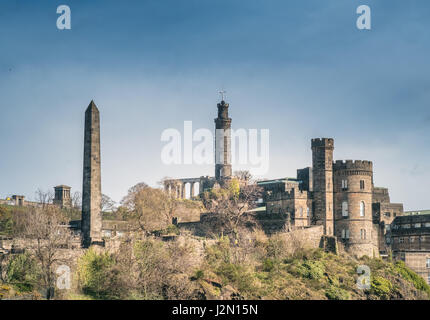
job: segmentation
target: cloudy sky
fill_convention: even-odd
[[[397,1],[345,0],[192,0],[60,1],[9,0],[0,2],[0,134],[2,150],[0,160],[0,199],[12,194],[23,194],[32,199],[37,188],[49,189],[58,184],[67,184],[81,191],[82,179],[84,111],[93,98],[101,112],[102,130],[102,191],[119,201],[130,187],[142,180],[155,186],[162,177],[194,177],[213,174],[213,166],[204,165],[164,165],[160,158],[162,148],[161,133],[169,127],[183,131],[183,121],[193,121],[193,128],[213,128],[220,88],[226,90],[234,128],[270,129],[270,166],[265,178],[295,176],[295,169],[311,165],[310,139],[316,137],[333,137],[335,141],[335,159],[373,160],[375,185],[390,187],[392,202],[404,202],[406,209],[430,209],[430,179],[430,19],[430,2],[422,0]],[[356,7],[368,4],[372,11],[372,31],[361,31],[356,28]],[[57,7],[62,3],[71,7],[72,30],[57,30]]]

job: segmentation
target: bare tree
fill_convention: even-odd
[[[102,194],[101,205],[101,211],[104,212],[111,212],[115,210],[115,208],[116,202],[113,200],[108,196],[104,194]]]
[[[123,199],[122,204],[128,211],[128,218],[135,222],[138,228],[142,230],[149,231],[166,227],[171,223],[173,215],[178,204],[178,200],[171,197],[161,189],[152,188],[143,183],[137,185],[130,189],[128,195]]]
[[[77,191],[75,192],[74,192],[71,199],[72,203],[72,207],[76,209],[81,209],[82,205],[82,196],[81,192]]]
[[[247,170],[238,170],[240,171],[235,171],[234,174],[239,180],[244,181],[246,182],[251,181],[252,177],[251,173]]]
[[[36,192],[36,202],[37,202],[43,206],[41,207],[45,207],[47,205],[52,203],[54,198],[54,194],[52,190],[46,191],[43,190],[39,188]]]
[[[61,254],[63,248],[70,248],[73,238],[73,236],[67,225],[67,219],[61,210],[55,206],[46,206],[43,208],[32,207],[25,211],[16,219],[15,223],[17,236],[24,238],[27,244],[27,250],[35,257],[40,266],[41,273],[40,286],[48,291],[47,299],[52,298],[51,293],[56,279],[54,268],[60,264],[64,264],[69,262],[67,258],[63,257]]]
[[[214,217],[223,232],[228,233],[233,233],[237,234],[238,228],[244,226],[248,222],[252,222],[253,218],[249,211],[255,208],[258,200],[261,196],[262,189],[255,184],[246,185],[239,188],[237,181],[232,180],[227,187],[205,194],[203,201],[205,206],[210,212],[214,213]]]

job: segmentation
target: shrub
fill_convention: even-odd
[[[91,249],[87,251],[85,255],[81,257],[78,263],[78,276],[81,287],[84,293],[96,298],[115,298],[115,294],[117,287],[115,284],[117,275],[117,272],[112,268],[114,265],[114,259],[107,253],[98,254],[93,250]]]
[[[394,286],[393,285],[389,280],[379,276],[377,276],[372,279],[371,286],[371,293],[372,293],[379,297],[384,298],[388,298],[393,290]]]
[[[7,270],[7,278],[9,283],[14,285],[18,290],[26,292],[32,291],[37,283],[38,278],[40,274],[37,264],[35,260],[31,255],[27,253],[23,253],[15,256],[11,259],[8,265]]]
[[[325,268],[322,262],[318,261],[306,261],[302,263],[302,265],[297,268],[297,271],[302,277],[310,279],[319,279],[323,278],[325,270]]]
[[[326,297],[331,300],[349,300],[350,298],[350,293],[345,290],[341,288],[333,286],[330,286],[325,292]]]

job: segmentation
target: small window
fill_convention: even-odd
[[[365,229],[361,229],[360,232],[362,241],[363,240],[367,239],[366,238],[366,230]]]
[[[303,209],[301,206],[299,209],[299,214],[301,218],[303,215]]]
[[[427,258],[426,261],[426,267],[430,269],[430,258]]]
[[[360,203],[360,216],[363,217],[365,216],[365,204],[362,200]]]
[[[347,217],[348,215],[348,203],[347,201],[343,201],[342,204],[342,215],[343,217]]]
[[[399,239],[399,243],[404,243],[404,238],[400,237]]]
[[[360,180],[360,189],[363,190],[365,189],[365,184],[364,180]]]
[[[430,227],[430,223],[426,222],[428,223],[425,223],[425,227]]]
[[[387,217],[391,217],[391,213],[390,212],[386,212],[383,214]]]
[[[421,223],[415,223],[414,226],[416,228],[421,228]]]
[[[403,224],[402,227],[404,229],[410,229],[411,227],[411,225],[409,224]]]
[[[349,230],[347,229],[343,229],[342,232],[342,239],[349,239]]]
[[[311,216],[310,215],[310,210],[308,206],[307,208],[307,217]]]
[[[385,224],[385,229],[386,231],[390,231],[390,226],[388,223],[386,226]]]
[[[430,284],[430,274],[428,274],[428,278],[427,281],[428,279],[428,284]]]
[[[342,188],[343,190],[347,190],[348,188],[348,181],[345,179],[344,178],[341,182],[342,184]]]

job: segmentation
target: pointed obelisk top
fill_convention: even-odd
[[[94,111],[99,112],[99,111],[95,103],[94,104],[94,100],[91,100],[91,101],[87,109],[87,112],[92,111]]]

